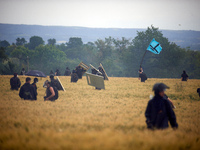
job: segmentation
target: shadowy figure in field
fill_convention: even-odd
[[[70,76],[71,74],[71,72],[69,68],[67,66],[64,74],[66,76]]]
[[[47,81],[49,80],[46,80],[44,86],[45,84],[45,86],[42,87],[45,87],[46,86],[47,90],[46,88],[46,96],[44,97],[44,101],[50,100],[48,101],[54,101],[58,99],[58,91],[56,87],[53,87],[51,86],[51,82]]]
[[[54,75],[54,73],[51,69],[50,74],[50,75]]]
[[[200,87],[199,89],[198,87],[197,92],[199,95],[200,98]]]
[[[59,70],[60,69],[56,69],[55,76],[60,76],[61,74]]]
[[[34,82],[32,84],[35,90],[36,95],[35,100],[37,100],[37,94],[38,96],[37,91],[37,85],[36,85],[38,82],[38,78],[34,78]]]
[[[181,80],[183,81],[187,81],[189,77],[184,69],[183,72],[181,76]]]
[[[25,70],[26,69],[22,68],[20,76],[21,75],[25,75]]]
[[[169,120],[171,125],[174,129],[178,128],[178,125],[176,121],[176,117],[174,112],[171,106],[171,104],[165,97],[164,99],[165,94],[165,90],[169,88],[169,87],[162,83],[158,83],[154,85],[153,90],[155,94],[155,96],[149,101],[145,112],[147,127],[149,129],[164,129],[169,127],[168,122]]]
[[[82,67],[78,66],[76,68],[76,72],[78,76],[79,79],[82,79],[82,75],[84,71],[84,69]]]
[[[20,89],[19,95],[22,99],[27,100],[36,100],[36,92],[33,85],[30,84],[31,80],[31,78],[27,77],[26,80],[26,82]]]
[[[142,68],[140,68],[139,71],[139,81],[141,78],[141,82],[145,82],[147,79],[147,77],[145,73],[144,73]]]
[[[73,70],[71,76],[71,82],[72,82],[76,83],[78,80],[79,79],[77,74],[75,70]]]
[[[13,76],[10,80],[11,90],[18,90],[21,85],[20,79],[17,77],[17,73],[14,73],[14,78]]]

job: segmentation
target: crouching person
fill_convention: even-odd
[[[176,121],[176,117],[171,105],[170,101],[165,98],[165,90],[169,87],[162,83],[158,83],[154,85],[153,90],[155,94],[155,95],[148,103],[145,114],[146,118],[147,128],[152,129],[163,129],[168,128],[168,121],[169,121],[173,129],[179,128],[178,127],[178,125]]]
[[[58,99],[58,91],[56,87],[52,87],[50,84],[52,83],[48,81],[48,80],[46,81],[45,82],[45,86],[43,86],[47,88],[46,91],[46,96],[44,97],[44,101],[49,100],[50,101],[54,101]]]

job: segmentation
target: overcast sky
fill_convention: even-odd
[[[161,29],[186,30],[200,30],[200,0],[0,0],[0,23],[23,24],[46,25],[76,26],[90,27],[113,28],[146,28],[152,25]]]

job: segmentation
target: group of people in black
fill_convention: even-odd
[[[31,83],[31,78],[29,77],[26,78],[25,83],[24,85],[21,86],[21,81],[20,80],[18,77],[17,73],[14,73],[14,78],[13,76],[10,80],[11,90],[16,90],[18,91],[19,87],[20,89],[19,94],[20,98],[26,100],[37,100],[37,94],[38,96],[37,89],[38,78],[34,78],[34,80],[32,84]],[[46,100],[55,101],[57,98],[58,100],[58,90],[60,87],[57,80],[55,80],[53,75],[50,75],[50,80],[52,81],[46,81],[44,86],[42,87],[47,87],[46,92],[46,96],[44,98],[45,102]]]
[[[157,129],[163,129],[168,128],[168,121],[170,122],[171,126],[174,130],[178,128],[178,124],[176,120],[176,116],[173,110],[175,107],[172,102],[169,98],[165,93],[166,89],[170,88],[169,87],[163,83],[157,83],[153,86],[154,96],[148,103],[147,106],[145,113],[147,128],[152,130]],[[37,100],[37,86],[38,78],[34,78],[34,81],[31,85],[31,78],[29,77],[26,78],[26,82],[22,87],[21,84],[20,80],[17,76],[17,73],[14,73],[14,78],[13,76],[10,80],[11,90],[18,90],[20,87],[19,95],[22,99],[27,100]],[[54,79],[54,75],[52,74],[51,73],[50,78],[51,81],[46,80],[43,86],[44,87],[46,87],[46,96],[44,97],[44,101],[51,100],[49,101],[54,101],[59,98],[58,97],[58,91],[60,87],[59,88],[58,80]],[[76,82],[79,80],[77,79],[82,79],[82,76],[85,71],[82,67],[78,66],[77,66],[75,70],[72,71],[72,74],[70,71],[71,78],[71,82]],[[99,67],[98,70],[92,68],[92,74],[103,76],[105,80],[105,73],[103,70],[103,68]],[[147,79],[146,74],[144,73],[142,68],[140,68],[139,73],[139,77],[141,80],[141,82],[145,82]],[[186,81],[188,80],[188,76],[184,70],[182,76],[181,74],[181,79],[182,81]],[[200,87],[199,89],[198,87],[197,92],[200,97]],[[56,75],[58,75],[60,71],[56,70]],[[69,75],[69,72],[66,73]],[[68,69],[70,68],[66,68],[66,70]]]
[[[68,67],[67,66],[64,74],[64,76],[71,76],[71,82],[75,83],[80,79],[82,79],[82,75],[86,72],[86,70],[80,66],[77,66],[73,71],[72,69],[72,73]],[[60,76],[61,74],[59,70],[60,69],[56,69],[55,74],[51,69],[50,75]]]
[[[72,71],[71,78],[71,82],[76,83],[80,78],[81,80],[83,75],[86,71],[86,70],[80,66],[78,66]]]

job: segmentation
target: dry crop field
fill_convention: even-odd
[[[77,83],[70,83],[70,77],[59,77],[67,91],[65,92],[59,92],[59,99],[54,102],[44,102],[43,98],[45,90],[42,86],[44,81],[48,78],[39,78],[38,89],[38,101],[27,101],[21,100],[18,96],[18,91],[10,91],[9,80],[12,76],[0,76],[0,149],[54,149],[85,150],[124,150],[128,149],[156,150],[169,150],[200,149],[200,100],[195,90],[200,86],[200,80],[190,80],[187,82],[181,82],[180,79],[148,79],[147,83],[142,83],[136,78],[117,78],[111,77],[109,81],[105,81],[106,90],[95,90],[94,87],[88,86],[85,77]],[[170,128],[165,130],[151,131],[147,130],[146,127],[144,114],[150,94],[153,94],[152,87],[157,82],[165,82],[170,88],[167,92],[168,96],[172,99],[176,107],[175,111],[179,128],[175,131]],[[25,76],[19,76],[23,85],[25,80]]]

